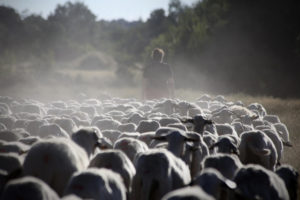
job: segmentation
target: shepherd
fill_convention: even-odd
[[[151,61],[146,66],[144,69],[143,74],[143,86],[142,90],[143,94],[143,99],[146,100],[151,99],[170,98],[174,98],[174,85],[173,70],[171,66],[164,62],[163,62],[165,54],[163,50],[159,48],[156,48],[152,51],[151,56]]]

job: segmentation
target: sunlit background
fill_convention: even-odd
[[[166,54],[165,62],[169,63],[174,69],[176,91],[178,96],[182,90],[192,95],[194,91],[218,94],[228,94],[243,93],[253,95],[263,95],[279,97],[300,97],[300,61],[300,21],[299,2],[288,0],[283,3],[278,0],[272,1],[198,0],[131,0],[127,1],[118,0],[102,1],[96,0],[76,1],[0,0],[0,90],[3,95],[25,96],[29,94],[38,97],[52,98],[56,96],[64,97],[73,96],[81,92],[96,96],[104,93],[114,95],[140,97],[141,73],[153,48],[159,47],[165,50]]]

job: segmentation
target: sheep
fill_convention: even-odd
[[[76,195],[72,194],[68,195],[67,195],[60,199],[63,200],[83,200],[81,198]]]
[[[262,167],[262,166],[250,164],[239,169],[234,179],[237,185],[237,189],[242,197],[245,199],[251,199],[278,200],[290,200],[289,195],[283,180],[279,176],[273,172]]]
[[[170,127],[177,128],[184,131],[188,131],[187,127],[181,123],[171,123],[173,124],[168,124],[167,127]]]
[[[249,105],[248,104],[247,108],[252,111],[254,112],[256,111],[259,115],[261,117],[265,117],[263,116],[267,115],[266,109],[260,104],[258,103],[253,103]]]
[[[41,140],[39,137],[34,136],[30,136],[28,137],[19,139],[18,141],[26,145],[29,145],[30,146],[37,142]]]
[[[136,129],[137,132],[142,133],[152,131],[156,131],[160,126],[161,125],[157,122],[152,120],[143,120],[141,121],[140,121]]]
[[[129,159],[133,162],[135,157],[138,153],[144,152],[148,150],[148,146],[143,142],[137,139],[131,138],[125,138],[127,137],[119,139],[114,143],[113,149],[117,149],[121,150],[127,155]]]
[[[219,153],[218,153],[214,155],[210,155],[204,158],[203,162],[201,164],[203,169],[209,168],[213,168],[219,171],[222,175],[228,179],[233,180],[235,174],[237,170],[241,168],[243,166],[240,161],[239,158],[235,155],[231,155]]]
[[[126,132],[122,133],[121,135],[119,135],[118,139],[125,138],[138,138],[141,134],[137,132]]]
[[[5,131],[0,131],[0,140],[7,141],[7,142],[16,141],[20,139],[21,138],[22,138],[21,136],[12,131],[4,130]]]
[[[111,118],[118,121],[122,121],[121,120],[125,115],[125,113],[121,111],[116,109],[117,108],[113,108],[115,109],[105,113],[106,117],[107,116],[113,117]]]
[[[6,103],[0,103],[0,115],[11,115],[12,113],[9,107]]]
[[[176,157],[170,152],[164,149],[155,149],[139,154],[136,158],[135,162],[136,170],[136,174],[133,179],[133,184],[131,196],[132,200],[148,199],[155,200],[161,199],[163,195],[173,190],[187,185],[191,181],[190,172],[186,164],[180,159]]]
[[[7,142],[0,140],[0,152],[3,153],[15,153],[21,155],[22,155],[28,151],[30,147],[29,146],[17,141],[9,142]]]
[[[212,154],[214,153],[214,149],[212,148],[211,147],[217,142],[218,136],[215,135],[210,133],[211,132],[205,131],[204,130],[203,136],[203,140],[209,148],[209,153]]]
[[[208,101],[203,101],[199,100],[195,102],[197,103],[196,104],[202,109],[208,109],[209,108],[209,104]]]
[[[153,107],[153,111],[155,112],[159,112],[169,115],[173,113],[174,113],[176,104],[173,100],[169,99],[167,99],[163,101],[158,103]]]
[[[101,132],[103,136],[109,138],[107,139],[111,139],[109,140],[114,144],[118,139],[122,133],[120,131],[116,130],[103,130],[105,131],[101,131]]]
[[[187,132],[186,134],[192,139],[192,143],[191,141],[186,143],[186,146],[184,154],[184,161],[189,165],[191,174],[192,177],[196,175],[202,169],[201,164],[202,160],[207,156],[209,155],[209,150],[205,142],[203,141],[202,136],[195,132]]]
[[[126,155],[126,154],[119,150],[108,150],[101,152],[94,156],[92,160],[90,161],[89,168],[95,167],[98,168],[106,168],[111,170],[119,174],[120,174],[123,179],[128,192],[130,193],[131,192],[131,188],[132,180],[136,172],[134,165],[132,163]]]
[[[121,132],[135,132],[137,127],[134,123],[127,123],[123,124],[120,124],[117,129],[118,130]]]
[[[278,134],[281,138],[283,143],[283,145],[290,147],[292,147],[292,145],[289,139],[289,133],[287,128],[285,124],[281,123],[275,123],[274,126]]]
[[[211,117],[212,121],[213,121],[219,124],[223,124],[228,123],[230,124],[233,120],[233,115],[235,115],[230,109],[226,108],[221,107],[223,108],[221,109],[215,110],[211,112]]]
[[[165,118],[161,118],[159,121],[159,124],[162,126],[168,126],[169,124],[180,123],[180,120],[175,118],[167,117],[163,117]]]
[[[144,120],[148,120],[140,114],[138,113],[133,113],[129,118],[125,120],[126,122],[124,123],[135,123],[133,124],[138,125],[140,121]]]
[[[33,121],[29,121],[27,125],[26,129],[30,134],[30,135],[34,136],[38,136],[39,128],[44,125],[49,124],[44,120],[31,120]]]
[[[0,123],[0,131],[8,130],[7,129],[7,127],[2,123]]]
[[[90,124],[89,120],[82,120],[78,117],[76,116],[72,116],[72,118],[71,118],[74,122],[77,127],[83,127],[90,126]]]
[[[54,123],[58,125],[63,129],[70,135],[77,129],[75,122],[72,119],[68,118],[57,118],[59,119],[55,119],[54,122]]]
[[[218,137],[217,141],[209,147],[212,151],[215,147],[216,149],[217,150],[213,152],[216,152],[221,153],[234,154],[239,155],[238,145],[236,143],[235,139],[229,135],[223,135],[219,137]]]
[[[2,115],[4,116],[0,116],[0,123],[4,124],[8,130],[11,130],[12,129],[14,124],[17,119],[14,117],[10,115],[8,116]]]
[[[271,139],[276,149],[277,155],[277,163],[275,163],[280,165],[280,161],[283,153],[283,144],[280,137],[278,135],[274,130],[270,129],[263,129],[262,131]]]
[[[291,200],[296,200],[297,198],[298,180],[299,174],[292,166],[288,165],[283,165],[278,168],[277,168],[275,172],[284,182],[289,194]]]
[[[276,115],[265,115],[263,118],[263,120],[269,122],[273,124],[280,123],[281,123],[279,117]]]
[[[115,120],[109,119],[101,119],[103,120],[99,120],[95,122],[94,126],[98,127],[100,131],[101,129],[101,131],[108,130],[117,130],[119,125],[121,124],[121,123]]]
[[[250,132],[245,132],[241,134],[241,142],[239,148],[240,155],[240,159],[243,164],[248,164],[252,163],[255,164],[259,164],[267,168],[267,169],[274,170],[277,162],[278,157],[276,149],[272,141],[266,134],[261,131],[248,131]]]
[[[56,124],[46,124],[48,125],[43,125],[39,127],[38,136],[42,138],[46,138],[50,136],[61,137],[66,138],[70,138],[70,137],[66,131]]]
[[[200,96],[197,100],[198,101],[211,101],[212,99],[212,97],[211,96],[207,94],[204,94]]]
[[[69,140],[62,138],[55,138],[37,142],[37,143],[32,146],[27,155],[24,161],[23,167],[25,175],[33,176],[39,178],[44,181],[61,196],[66,185],[69,179],[74,172],[85,169],[88,164],[88,157],[86,153],[83,149],[73,142]]]
[[[232,190],[236,188],[236,184],[232,181],[226,178],[217,170],[213,168],[204,168],[201,173],[194,177],[192,181],[192,185],[201,187],[206,193],[212,196],[216,199],[227,199],[229,195],[228,190]]]
[[[25,138],[30,136],[30,134],[23,128],[15,128],[11,130],[13,132],[20,136],[21,138]]]
[[[98,147],[101,147],[101,143],[100,138],[102,138],[102,135],[100,131],[95,127],[85,127],[87,128],[82,128],[78,130],[74,133],[72,134],[71,139],[81,147],[85,150],[89,158],[95,153],[95,149]]]
[[[22,169],[22,162],[20,158],[16,154],[12,153],[0,153],[0,169],[6,171],[9,175],[12,172],[17,170]]]
[[[232,125],[234,129],[238,136],[240,137],[241,134],[246,131],[250,131],[253,130],[253,127],[245,124],[243,124],[240,122],[233,122],[232,124],[231,122],[231,127]]]
[[[14,129],[17,128],[26,128],[27,126],[27,122],[28,124],[29,120],[23,119],[17,119],[14,124],[12,128]]]
[[[207,125],[211,125],[213,122],[210,120],[205,119],[202,115],[197,115],[192,118],[189,118],[181,121],[184,123],[192,123],[194,126],[193,131],[198,133],[202,135],[204,131],[205,126]]]
[[[152,132],[147,132],[142,134],[137,137],[137,139],[147,144],[148,147],[150,147],[150,143],[151,143],[154,136],[155,136],[155,132],[151,131]]]
[[[14,200],[26,199],[35,200],[58,200],[60,199],[56,193],[46,184],[42,181],[36,178],[32,177],[24,177],[22,178],[16,179],[9,182],[7,184],[4,189],[1,199],[2,200],[7,200],[5,199]]]
[[[234,141],[236,145],[239,145],[240,141],[240,139],[234,128],[229,124],[216,124],[217,134],[220,136],[224,135],[228,135],[231,136]]]
[[[202,188],[197,186],[192,186],[194,187],[186,187],[172,191],[163,196],[162,200],[214,200],[215,198],[204,191]]]
[[[104,200],[108,200],[112,199],[117,200],[126,200],[126,189],[123,183],[122,184],[122,179],[120,175],[108,169],[102,169],[90,168],[85,170],[75,173],[71,178],[65,190],[64,195],[74,194],[84,199]]]
[[[95,107],[90,105],[82,105],[79,109],[79,110],[88,114],[90,118],[93,118],[96,114],[97,116],[97,111]]]
[[[195,141],[200,139],[196,137],[193,137],[196,135],[190,134],[185,134],[187,133],[178,129],[176,130],[171,130],[164,134],[159,134],[161,135],[156,134],[156,135],[153,139],[161,141],[167,141],[168,143],[168,147],[166,148],[176,156],[180,158],[182,158],[184,154],[184,145],[186,141]]]

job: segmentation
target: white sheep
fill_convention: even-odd
[[[24,144],[18,141],[11,142],[7,142],[0,140],[0,152],[5,153],[15,153],[19,155],[24,155],[30,148],[30,146]]]
[[[46,124],[48,125],[43,125],[39,127],[38,136],[42,138],[46,138],[50,136],[61,137],[66,138],[70,138],[69,134],[63,129],[58,125],[56,124]]]
[[[70,140],[61,138],[54,138],[56,139],[51,139],[40,141],[33,145],[29,151],[24,161],[23,167],[25,175],[34,176],[44,181],[60,195],[62,195],[64,189],[69,179],[74,172],[85,169],[88,164],[88,158],[86,152],[80,147],[75,143]]]
[[[69,181],[64,193],[66,195],[74,194],[84,199],[105,200],[126,200],[126,189],[123,183],[122,179],[120,175],[108,169],[89,168],[85,170],[78,172],[73,175]]]
[[[4,189],[3,193],[1,197],[1,200],[18,200],[22,199],[39,200],[57,200],[61,199],[58,196],[47,184],[40,180],[36,178],[32,177],[25,177],[23,178],[15,179],[7,183],[7,184]]]
[[[238,170],[243,166],[239,159],[236,155],[233,155],[225,154],[218,153],[214,155],[210,155],[205,158],[204,159],[202,163],[203,169],[209,168],[213,168],[219,171],[222,175],[228,179],[234,180],[233,179],[235,174],[237,170]]]
[[[243,164],[248,164],[252,163],[255,164],[259,164],[267,168],[267,169],[274,170],[277,162],[278,157],[276,149],[272,141],[266,134],[261,131],[248,131],[250,132],[245,132],[241,134],[241,142],[239,148],[240,155],[240,159]]]
[[[152,141],[154,136],[155,136],[155,132],[147,132],[145,133],[144,133],[138,136],[137,139],[138,139],[147,144],[147,145],[149,148]]]
[[[183,158],[184,152],[185,142],[190,141],[195,141],[200,139],[194,136],[194,134],[188,134],[185,132],[181,130],[177,129],[178,130],[174,129],[176,130],[171,130],[167,132],[164,134],[158,134],[157,131],[155,137],[153,137],[153,139],[161,141],[167,141],[167,145],[168,143],[167,149],[171,152],[176,156],[180,158]]]
[[[103,130],[105,131],[101,131],[101,132],[103,136],[108,138],[113,144],[117,141],[115,140],[118,140],[119,136],[123,134],[119,131],[117,130]]]
[[[58,125],[63,129],[70,135],[77,129],[77,127],[74,121],[70,118],[62,117],[64,118],[58,118],[54,120],[54,123]]]
[[[265,117],[263,116],[267,115],[266,109],[260,104],[258,103],[253,103],[249,105],[248,104],[247,108],[252,111],[255,112],[257,112],[258,113],[260,117]]]
[[[284,182],[277,174],[258,165],[248,165],[239,169],[234,179],[235,183],[236,181],[237,189],[240,194],[238,194],[244,198],[242,199],[250,199],[279,200],[290,200],[289,195]]]
[[[277,155],[277,163],[275,164],[280,164],[280,161],[282,157],[283,153],[283,144],[280,137],[278,135],[274,130],[270,129],[263,129],[262,131],[271,139],[276,149]]]
[[[22,161],[20,157],[16,154],[12,153],[0,153],[0,169],[5,171],[9,174],[14,171],[21,169],[22,169]]]
[[[163,200],[215,200],[215,198],[204,191],[201,187],[195,186],[191,187],[186,187],[172,191],[166,194],[162,199]]]
[[[281,123],[279,117],[276,115],[265,115],[263,118],[263,120],[269,122],[273,124],[277,123]]]
[[[6,141],[8,142],[17,141],[22,138],[21,136],[12,131],[6,130],[2,130],[4,131],[0,131],[0,140]]]
[[[235,138],[230,135],[221,135],[223,136],[219,136],[216,142],[209,147],[211,149],[209,150],[214,150],[213,152],[217,153],[221,153],[234,154],[239,155],[238,145],[236,143]]]
[[[194,177],[192,181],[192,185],[196,185],[200,187],[208,194],[212,196],[216,199],[227,199],[229,194],[224,192],[231,190],[236,188],[236,184],[232,181],[226,178],[217,170],[213,168],[206,168],[201,171],[201,173]]]
[[[121,124],[121,123],[115,120],[111,119],[101,119],[103,120],[99,120],[95,122],[94,126],[97,126],[101,131],[106,130],[117,130],[119,125]]]
[[[139,153],[140,153],[144,152],[148,150],[148,146],[143,142],[137,139],[132,138],[128,138],[124,137],[126,138],[121,138],[117,140],[114,144],[113,148],[116,149],[122,150],[128,157],[133,163],[135,156]]]
[[[120,124],[117,129],[121,132],[135,132],[137,127],[134,123],[126,123],[124,124]]]
[[[92,160],[90,161],[89,168],[93,167],[98,168],[105,168],[110,169],[115,172],[119,174],[120,174],[123,179],[128,192],[130,193],[131,192],[131,188],[132,180],[136,172],[134,165],[132,163],[126,155],[126,154],[119,150],[107,150],[102,152],[101,152],[94,156]]]
[[[100,138],[102,138],[102,135],[98,128],[94,127],[86,127],[80,129],[74,133],[72,134],[71,139],[85,150],[89,158],[95,153],[95,149],[98,147],[101,148],[101,143]]]
[[[143,133],[151,131],[156,131],[160,126],[161,125],[157,122],[153,120],[144,120],[140,121],[137,127],[136,131],[140,133]]]
[[[274,126],[278,134],[281,138],[284,145],[287,146],[291,147],[292,146],[292,142],[291,144],[289,137],[289,132],[285,124],[281,123],[275,123]]]
[[[133,179],[133,183],[131,199],[134,200],[147,199],[156,200],[160,199],[167,193],[175,189],[177,189],[186,185],[191,182],[190,172],[186,164],[180,159],[176,157],[171,153],[167,150],[163,149],[155,149],[142,153],[137,156],[135,164],[136,168],[136,174]]]
[[[285,164],[276,169],[276,172],[275,172],[284,182],[289,194],[291,200],[296,200],[298,195],[297,194],[297,190],[299,189],[298,184],[299,173],[291,166]]]

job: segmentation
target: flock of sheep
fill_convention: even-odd
[[[268,115],[263,105],[256,103],[245,105],[241,102],[229,102],[222,96],[212,97],[208,95],[203,95],[193,103],[176,99],[166,99],[141,101],[134,99],[109,98],[101,100],[89,98],[74,100],[45,103],[30,99],[16,99],[9,97],[0,97],[0,200],[20,200],[24,199],[37,200],[75,199],[116,200],[181,200],[185,199],[200,200],[222,199],[271,200],[280,200],[297,199],[297,187],[298,173],[293,167],[281,164],[284,146],[292,146],[287,128],[276,115]]]

